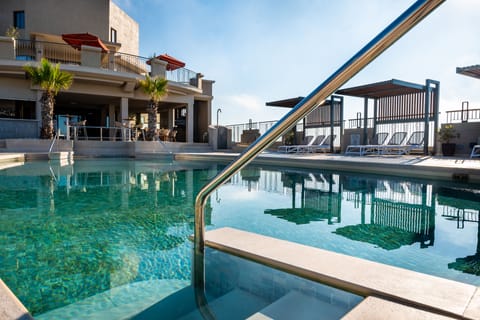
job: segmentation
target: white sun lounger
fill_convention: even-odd
[[[480,157],[480,145],[474,145],[472,149],[472,151],[470,157],[471,158],[475,158]]]
[[[285,153],[295,153],[302,152],[302,148],[311,145],[317,141],[321,139],[322,141],[324,138],[323,134],[314,138],[314,136],[306,136],[304,140],[305,143],[301,145],[287,145],[279,146],[277,150],[278,152]]]
[[[405,138],[404,136],[399,145],[394,144],[382,146],[380,149],[382,154],[390,154],[401,155],[408,154],[414,150],[417,150],[422,148],[424,140],[424,131],[414,131],[410,136],[406,143],[407,144],[401,144]],[[400,142],[400,137],[399,140]]]
[[[330,149],[331,145],[334,141],[336,137],[336,135],[329,135],[323,139],[320,143],[310,145],[302,148],[302,152],[307,152],[311,153],[320,152],[328,152]]]
[[[388,136],[388,133],[384,132],[379,132],[381,133],[376,133],[373,139],[371,144],[365,145],[348,145],[345,151],[345,155],[357,155],[362,156],[370,154],[378,154],[379,150],[378,146],[383,145],[386,140]]]

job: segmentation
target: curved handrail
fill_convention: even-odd
[[[204,247],[205,221],[204,210],[207,199],[214,190],[228,180],[292,127],[320,104],[329,96],[372,61],[441,4],[446,0],[418,0],[341,67],[294,107],[291,111],[259,138],[231,163],[200,190],[196,198],[195,205],[194,254],[194,271],[193,280],[196,293],[196,299],[199,309],[206,311],[205,317],[211,319],[204,294]]]

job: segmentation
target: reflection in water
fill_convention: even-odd
[[[267,209],[264,212],[297,224],[307,224],[313,221],[322,221],[327,220],[328,224],[337,223],[341,221],[341,194],[336,186],[338,184],[332,174],[319,174],[315,175],[311,174],[303,174],[292,172],[285,172],[280,176],[284,186],[292,190],[292,201],[291,208]],[[295,202],[296,198],[297,183],[300,187],[301,193],[301,202],[298,208]]]
[[[462,229],[465,227],[465,223],[477,223],[477,242],[475,254],[460,258],[457,258],[455,262],[449,263],[447,267],[463,272],[480,276],[480,210],[478,202],[479,192],[474,190],[459,188],[449,188],[439,187],[435,190],[438,192],[439,202],[442,203],[449,203],[449,199],[452,197],[456,200],[455,207],[445,206],[442,216],[457,222],[457,228]]]
[[[187,237],[193,233],[193,213],[194,198],[210,171],[217,172],[216,167],[202,171],[178,164],[160,164],[144,162],[102,160],[94,162],[76,161],[73,166],[50,166],[46,163],[30,163],[25,166],[0,171],[0,276],[34,315],[72,303],[118,286],[135,282],[159,279],[190,280],[190,243]],[[206,222],[210,222],[211,208],[209,203],[206,208]]]
[[[418,243],[420,249],[433,248],[435,243],[436,213],[442,213],[440,219],[455,220],[459,229],[463,228],[466,223],[474,223],[479,225],[480,199],[480,192],[472,187],[422,181],[409,181],[399,178],[379,178],[363,175],[354,175],[345,173],[315,172],[293,170],[273,171],[275,170],[249,168],[247,172],[242,171],[241,176],[232,179],[232,183],[246,185],[249,191],[253,189],[276,193],[287,192],[290,196],[290,205],[286,207],[278,207],[263,209],[264,213],[297,225],[306,225],[316,222],[325,222],[329,225],[340,225],[330,232],[345,238],[370,244],[388,251],[395,250]],[[475,275],[480,275],[480,238],[477,242],[475,254],[461,258],[457,258],[455,262],[447,264],[449,268]],[[354,209],[359,211],[359,223],[343,223],[342,218],[342,206],[352,202]],[[480,229],[477,236],[480,237]]]
[[[363,200],[360,205],[362,209],[362,224],[338,228],[335,233],[349,238],[353,240],[371,243],[387,250],[397,249],[404,245],[410,245],[419,241],[421,249],[433,245],[434,241],[435,215],[434,202],[430,188],[425,184],[409,182],[378,180],[373,181],[366,179],[359,181],[358,177],[344,176],[343,183],[345,190],[351,190],[350,183],[354,185],[354,189],[359,185],[365,185],[360,191]],[[370,210],[368,218],[366,213],[367,200],[370,204]]]

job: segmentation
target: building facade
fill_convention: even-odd
[[[211,120],[212,88],[214,81],[203,79],[201,73],[178,67],[172,68],[169,62],[158,59],[150,59],[139,56],[139,24],[110,0],[57,1],[53,0],[3,0],[0,4],[0,34],[5,34],[0,40],[0,139],[13,138],[35,138],[39,136],[41,106],[39,102],[42,92],[40,88],[32,86],[23,69],[25,64],[34,64],[42,58],[61,65],[61,69],[75,75],[71,88],[60,92],[56,99],[55,112],[57,130],[70,133],[67,123],[85,121],[89,139],[111,137],[113,130],[104,131],[111,127],[142,128],[147,124],[146,113],[149,98],[137,84],[148,75],[168,78],[168,92],[160,104],[157,119],[157,128],[177,131],[176,142],[204,142]],[[96,36],[104,47],[99,47],[90,43],[78,44],[67,43],[61,35],[86,33]],[[13,39],[7,31],[15,27],[16,35]],[[131,130],[128,139],[137,137]]]

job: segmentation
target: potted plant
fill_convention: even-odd
[[[284,144],[287,145],[293,145],[295,140],[295,131],[292,129],[285,134],[283,138],[284,138]]]
[[[446,125],[442,126],[442,127],[439,131],[439,141],[442,142],[442,154],[445,156],[453,156],[455,153],[456,144],[450,141],[457,138],[460,136],[456,131],[453,125],[449,124]]]

